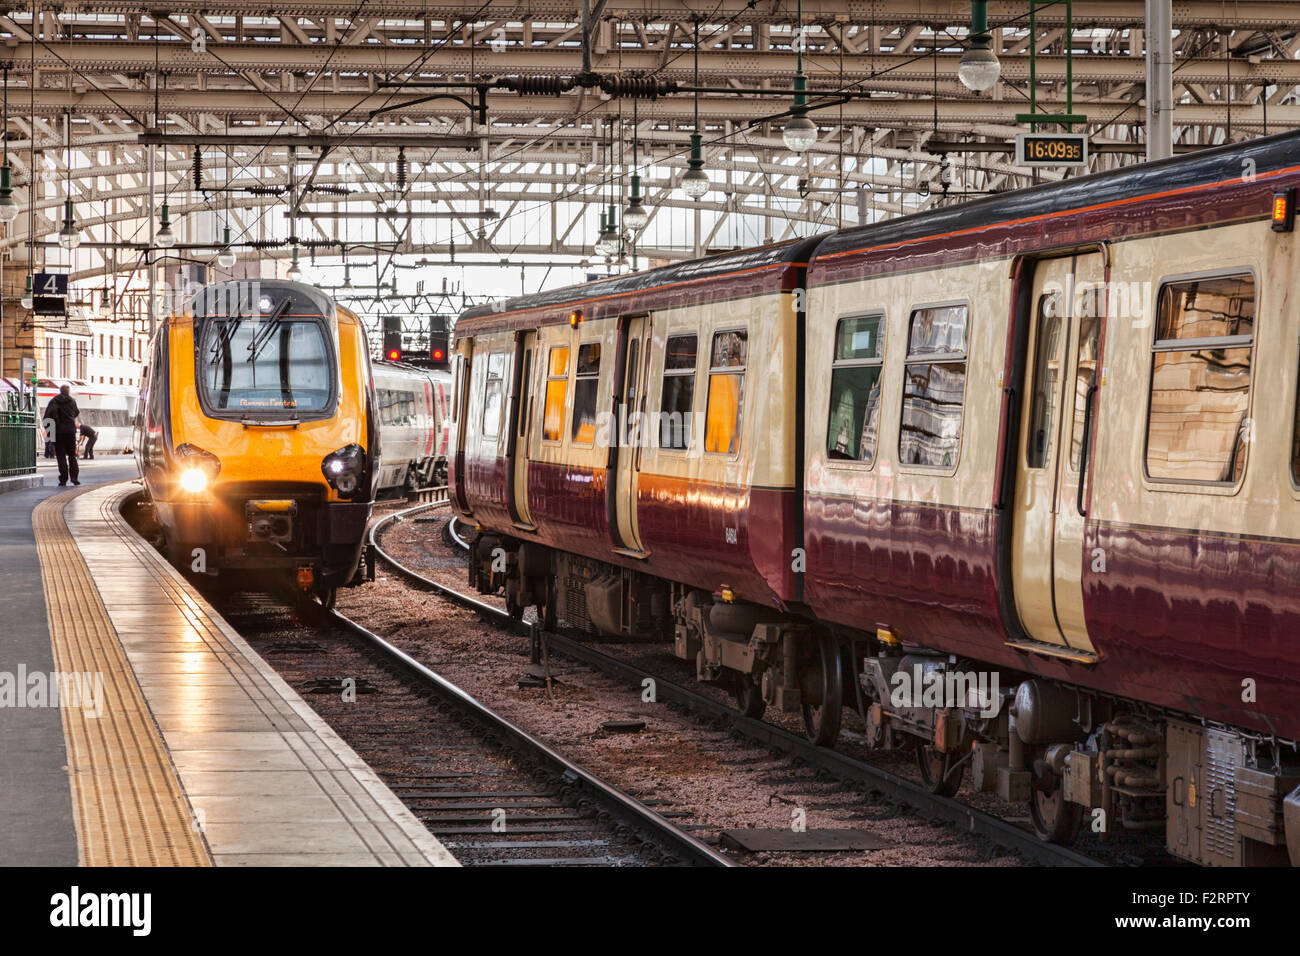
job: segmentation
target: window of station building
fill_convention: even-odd
[[[1229,484],[1236,482],[1244,471],[1249,428],[1248,415],[1255,309],[1255,283],[1253,275],[1245,274],[1192,279],[1164,284],[1158,300],[1146,444],[1146,469],[1151,479]]]
[[[481,435],[484,439],[495,439],[499,434],[503,395],[504,351],[489,354],[486,375],[484,407]]]
[[[580,345],[575,372],[573,410],[571,437],[574,444],[590,445],[594,443],[596,431],[596,415],[601,348],[600,343],[593,342]]]
[[[832,368],[827,438],[827,454],[830,459],[861,462],[869,466],[874,463],[878,438],[883,347],[884,316],[879,314],[842,318],[837,325]]]
[[[669,336],[666,344],[662,388],[659,445],[662,449],[683,450],[690,446],[697,363],[698,340],[695,333]]]
[[[905,365],[899,440],[899,464],[952,469],[959,461],[967,358],[968,305],[960,304],[916,309],[911,316],[907,358]]]
[[[747,362],[747,331],[743,330],[716,331],[712,342],[706,412],[705,451],[710,453],[731,454],[738,450],[743,413],[745,374]]]
[[[543,429],[544,440],[561,441],[568,380],[569,349],[566,345],[550,348],[549,356],[545,397]]]

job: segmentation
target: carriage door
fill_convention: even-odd
[[[528,506],[528,471],[534,391],[532,384],[537,332],[523,331],[516,334],[516,346],[510,405],[510,431],[507,442],[507,464],[511,479],[507,487],[507,503],[512,520],[518,526],[529,529],[534,528]]]
[[[617,437],[616,461],[615,506],[618,536],[622,546],[619,550],[639,556],[645,553],[640,541],[637,520],[637,480],[641,458],[647,355],[650,339],[650,322],[647,314],[624,318],[624,334],[623,377],[619,397],[615,432]]]
[[[1023,628],[1034,641],[1061,647],[1067,654],[1087,659],[1095,653],[1087,633],[1082,597],[1083,527],[1079,492],[1085,420],[1089,403],[1094,402],[1093,385],[1102,315],[1104,270],[1100,253],[1043,261],[1035,272],[1024,386],[1024,408],[1018,445],[1012,556],[1015,602]]]

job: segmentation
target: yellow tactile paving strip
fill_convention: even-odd
[[[63,508],[80,490],[52,496],[39,504],[33,512],[33,523],[42,572],[49,627],[57,669],[63,673],[102,674],[102,717],[79,707],[61,708],[81,865],[96,866],[207,866],[212,860],[168,752],[85,563],[64,521]]]

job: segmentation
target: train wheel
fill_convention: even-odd
[[[1083,806],[1066,800],[1063,792],[1062,779],[1052,774],[1046,782],[1036,781],[1029,803],[1030,815],[1036,834],[1046,842],[1064,845],[1071,845],[1078,836],[1083,820]]]
[[[917,756],[918,768],[925,786],[933,793],[941,796],[950,797],[956,794],[960,787],[964,774],[964,766],[954,769],[954,763],[959,759],[958,755],[943,752],[930,745],[918,742],[915,751]]]
[[[806,735],[808,739],[818,746],[832,746],[838,736],[841,724],[843,701],[843,667],[838,645],[831,633],[823,633],[818,636],[817,672],[813,679],[813,690],[816,696],[815,703],[805,703],[802,709]]]
[[[763,698],[760,687],[750,674],[741,674],[734,679],[733,692],[737,707],[746,717],[757,719],[761,718],[766,708],[766,703]]]

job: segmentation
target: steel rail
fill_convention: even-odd
[[[502,738],[511,749],[539,760],[643,838],[668,853],[669,857],[690,865],[731,867],[734,862],[692,835],[680,829],[638,800],[568,759],[541,740],[499,714],[459,687],[378,635],[334,609],[319,608],[320,612],[330,621],[348,630],[369,644],[435,694]]]
[[[831,749],[817,746],[804,738],[763,721],[745,717],[731,707],[559,634],[547,632],[548,649],[638,687],[648,678],[654,681],[657,697],[673,702],[709,719],[725,720],[745,737],[764,746],[775,747],[843,780],[853,782],[901,803],[928,818],[945,822],[964,832],[982,836],[1039,864],[1065,866],[1098,867],[1106,864],[1066,847],[1044,842],[1029,830],[950,798],[939,796],[914,782]],[[370,527],[368,542],[374,553],[404,579],[423,589],[434,591],[523,636],[532,633],[530,624],[512,619],[504,610],[430,579],[409,568],[383,550],[378,542],[379,532],[391,522],[449,502],[440,502],[391,513]]]

